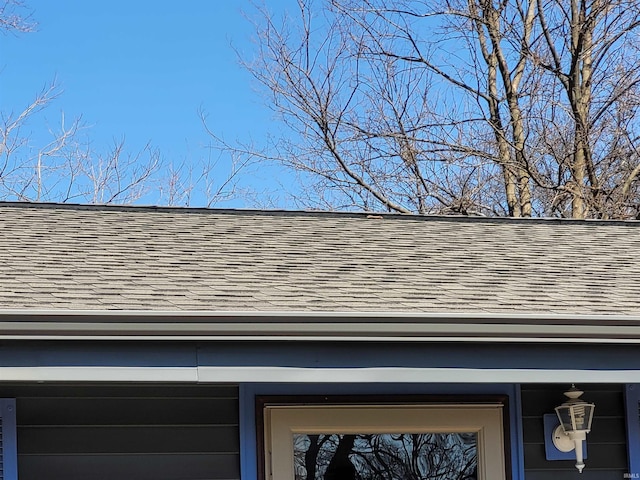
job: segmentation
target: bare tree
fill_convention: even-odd
[[[45,87],[30,104],[17,114],[0,112],[0,196],[1,200],[131,204],[141,200],[151,203],[182,206],[195,205],[209,206],[242,196],[249,197],[249,193],[237,187],[241,174],[247,171],[251,162],[247,159],[234,159],[224,163],[213,157],[214,150],[210,148],[200,157],[175,163],[167,162],[156,147],[149,143],[134,151],[126,145],[124,138],[114,141],[111,145],[99,148],[90,136],[90,130],[79,117],[68,122],[62,113],[57,128],[47,128],[45,138],[41,129],[37,135],[32,134],[30,124],[43,125],[43,118],[32,118],[49,107],[60,91],[54,83]]]
[[[567,126],[564,131],[555,133],[554,138],[562,135],[569,150],[555,159],[559,169],[567,170],[569,180],[565,184],[564,202],[570,201],[573,216],[579,218],[593,216],[602,218],[635,216],[639,214],[638,181],[640,165],[635,147],[638,137],[636,114],[639,106],[640,69],[637,44],[640,19],[637,14],[640,4],[634,1],[620,0],[572,0],[568,3],[559,1],[545,3],[537,0],[540,37],[530,45],[534,67],[545,69],[558,92],[562,91],[563,98],[555,102],[563,107],[563,112],[555,111]]]
[[[129,147],[123,138],[105,147],[96,146],[89,135],[90,130],[81,117],[68,120],[62,112],[59,121],[52,126],[43,116],[61,96],[62,90],[57,82],[53,81],[45,86],[26,106],[16,112],[0,107],[0,200],[130,204],[145,198],[151,203],[174,205],[211,205],[243,195],[249,194],[238,189],[240,174],[245,172],[251,162],[247,159],[234,158],[224,165],[211,155],[213,150],[207,147],[206,154],[197,158],[167,163],[157,148],[148,143],[136,150]],[[33,32],[37,26],[27,5],[20,0],[0,0],[0,33],[16,35]]]
[[[311,193],[334,208],[382,209],[405,213],[457,213],[520,216],[534,215],[609,218],[628,218],[640,215],[640,158],[636,149],[640,74],[638,0],[443,0],[328,0],[317,6],[310,0],[298,0],[298,16],[277,20],[263,8],[258,23],[258,53],[244,64],[268,92],[270,104],[291,133],[260,150],[230,146],[238,153],[282,162],[312,179]]]
[[[86,135],[86,128],[80,117],[67,121],[63,113],[56,128],[47,128],[48,139],[42,133],[35,139],[30,126],[38,114],[50,106],[52,101],[60,95],[60,88],[53,82],[37,94],[34,100],[18,113],[0,111],[0,198],[4,200],[106,203],[131,203],[144,195],[151,188],[150,181],[159,171],[161,160],[159,153],[148,145],[136,154],[126,153],[123,140],[102,151],[96,151]]]
[[[32,32],[36,27],[36,22],[32,20],[31,12],[22,0],[2,0],[0,3],[0,32],[14,34]]]
[[[147,183],[161,166],[160,155],[148,145],[135,155],[124,152],[124,141],[116,142],[113,147],[97,153],[83,134],[86,128],[80,117],[67,121],[63,113],[57,127],[45,126],[48,139],[42,134],[35,140],[31,130],[31,123],[61,95],[62,91],[58,84],[54,81],[45,86],[26,107],[16,113],[12,111],[0,110],[0,198],[6,200],[55,201],[59,202],[78,201],[94,203],[130,203],[141,197],[149,187]],[[16,34],[34,32],[36,25],[27,6],[20,0],[5,0],[0,3],[0,31],[6,34]]]

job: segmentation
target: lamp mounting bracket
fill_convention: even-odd
[[[575,446],[574,441],[570,439],[569,435],[565,433],[561,425],[558,425],[553,432],[552,438],[555,448],[564,453],[574,450]]]

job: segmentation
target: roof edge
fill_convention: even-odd
[[[0,339],[77,340],[259,340],[359,341],[508,342],[589,342],[640,343],[640,315],[578,315],[462,313],[417,313],[315,312],[207,312],[91,311],[56,311],[0,311]]]
[[[296,318],[315,319],[346,318],[355,319],[360,318],[364,320],[379,319],[440,319],[447,320],[463,319],[494,320],[501,321],[511,319],[517,319],[533,321],[552,320],[550,321],[569,320],[574,322],[589,321],[613,321],[617,320],[640,321],[640,312],[636,314],[583,314],[538,312],[534,313],[508,312],[473,312],[469,311],[449,312],[413,312],[391,311],[314,311],[310,310],[300,311],[289,310],[257,311],[203,310],[146,310],[138,309],[132,310],[108,309],[104,310],[92,309],[61,309],[0,309],[0,321],[9,317],[67,317],[76,318],[80,317],[107,318],[119,317],[146,318],[183,317],[187,318],[200,317],[212,320],[216,318],[232,318],[236,319],[249,318]]]
[[[552,224],[556,223],[569,224],[596,224],[610,225],[615,224],[636,226],[640,224],[640,220],[632,219],[612,219],[608,220],[596,219],[580,219],[549,217],[508,217],[473,215],[433,215],[411,214],[371,211],[337,211],[303,210],[269,209],[220,208],[141,205],[99,204],[57,203],[53,202],[30,202],[0,201],[0,208],[5,207],[32,209],[82,210],[132,212],[163,213],[215,214],[238,215],[291,216],[358,218],[375,220],[394,219],[404,219],[428,221],[449,221],[511,223],[541,223]]]

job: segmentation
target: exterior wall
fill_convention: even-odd
[[[20,480],[48,478],[83,479],[206,479],[235,480],[240,478],[239,464],[238,389],[234,386],[212,385],[98,385],[42,384],[38,385],[2,384],[0,388],[0,397],[16,397],[18,438],[18,464]],[[621,478],[628,472],[623,397],[623,387],[619,385],[580,385],[585,391],[585,398],[596,403],[593,431],[588,435],[588,457],[582,479]],[[549,461],[545,460],[542,415],[553,412],[553,408],[563,401],[562,390],[567,386],[556,384],[525,384],[521,389],[523,423],[525,480],[555,479],[574,479],[577,474],[572,461]],[[359,393],[371,393],[380,389],[370,386]],[[414,386],[409,390],[423,390]]]
[[[562,393],[567,383],[517,385],[505,380],[495,384],[485,383],[484,377],[495,377],[505,365],[531,373],[537,367],[547,369],[537,375],[550,375],[549,382],[561,381],[552,373],[566,356],[568,369],[596,375],[597,369],[624,370],[625,365],[640,370],[640,356],[636,347],[574,345],[561,349],[548,345],[380,343],[342,344],[338,342],[199,342],[8,342],[0,347],[0,365],[5,368],[73,368],[98,367],[104,371],[121,368],[153,369],[161,367],[190,370],[202,375],[181,384],[126,383],[83,383],[0,383],[0,398],[17,398],[19,473],[21,480],[48,478],[81,479],[238,480],[242,463],[242,480],[256,480],[255,395],[507,394],[510,398],[512,471],[514,480],[578,478],[572,461],[549,461],[545,459],[542,417],[564,400]],[[623,478],[628,471],[622,384],[590,385],[581,381],[587,399],[596,402],[596,415],[588,443],[588,457],[582,479]],[[258,378],[266,367],[277,369],[280,380],[244,380],[239,388],[220,382],[238,382],[237,371],[223,380],[203,376],[208,372],[225,371],[230,367]],[[471,370],[485,376],[471,381],[446,384],[429,377],[431,370]],[[349,368],[357,376],[379,367],[385,380],[367,378],[348,382],[336,382],[335,375]],[[416,371],[420,381],[389,380],[389,366]],[[522,381],[536,382],[522,373]],[[291,368],[296,367],[297,376],[290,377]],[[523,416],[520,429],[520,404]]]
[[[38,385],[2,384],[0,388],[0,397],[16,397],[18,449],[18,474],[20,480],[39,480],[44,478],[105,480],[122,479],[142,480],[239,479],[238,389],[234,386],[196,385],[189,386],[127,385],[76,385],[44,384]]]
[[[521,393],[523,424],[525,480],[558,480],[579,478],[583,480],[598,479],[622,479],[628,471],[624,401],[623,397],[624,385],[614,385],[579,384],[579,388],[585,392],[583,396],[586,400],[594,402],[596,406],[591,432],[587,437],[587,450],[588,456],[585,460],[586,467],[580,476],[574,466],[575,461],[566,460],[556,461],[546,461],[545,456],[543,422],[542,418],[544,414],[554,413],[553,409],[565,400],[562,392],[569,386],[560,384],[524,384]]]

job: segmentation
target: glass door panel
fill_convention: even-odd
[[[472,432],[463,433],[393,433],[371,434],[293,434],[295,480],[393,480],[398,479],[473,480],[477,479],[477,434]]]

